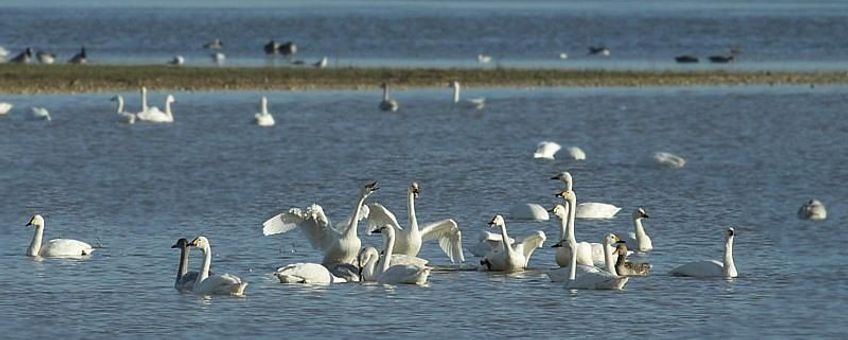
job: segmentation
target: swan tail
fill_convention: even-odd
[[[231,290],[231,295],[239,296],[243,296],[245,290],[249,283],[245,282],[240,282],[231,287],[233,288]]]

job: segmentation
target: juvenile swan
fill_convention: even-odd
[[[188,265],[189,253],[190,249],[188,240],[184,238],[180,238],[171,248],[176,248],[180,249],[180,260],[174,285],[177,290],[181,292],[191,292],[194,284],[199,274],[199,273],[195,271],[187,272]]]
[[[488,271],[498,271],[513,272],[522,271],[526,268],[533,253],[537,248],[541,247],[546,238],[544,232],[538,231],[513,244],[509,242],[510,238],[507,234],[504,218],[500,215],[496,215],[489,223],[490,227],[500,227],[503,248],[489,253],[481,261],[481,269]]]
[[[636,246],[636,250],[640,252],[648,252],[652,250],[652,242],[645,230],[642,224],[642,219],[649,217],[644,208],[640,207],[633,212],[632,216],[634,228],[634,232],[630,233],[627,242]]]
[[[385,111],[394,112],[399,109],[399,105],[397,101],[389,97],[389,85],[384,82],[380,86],[383,91],[383,98],[379,104],[380,110]]]
[[[268,106],[267,97],[263,96],[260,101],[260,112],[255,114],[256,124],[261,127],[270,127],[275,125],[275,121],[272,115],[268,111]]]
[[[735,232],[734,228],[728,228],[726,232],[726,236],[724,256],[723,262],[711,260],[692,262],[682,265],[672,270],[670,274],[676,276],[703,277],[717,277],[734,278],[738,276],[732,255],[733,241],[735,236]]]
[[[32,257],[55,258],[80,258],[89,255],[93,252],[92,246],[84,242],[68,239],[53,239],[42,245],[43,236],[45,225],[45,221],[41,215],[37,214],[30,219],[26,226],[33,226],[35,230],[33,238],[27,251],[27,255]]]
[[[245,288],[249,284],[236,276],[230,274],[216,275],[211,275],[210,270],[212,255],[211,248],[208,239],[203,236],[199,236],[190,243],[191,246],[201,249],[204,255],[204,259],[201,271],[192,288],[192,292],[199,295],[224,295],[243,296]]]
[[[799,210],[797,214],[799,218],[803,219],[816,220],[825,220],[827,217],[827,212],[825,207],[823,203],[815,199],[811,199],[803,204]]]
[[[636,263],[627,261],[628,251],[624,241],[618,241],[616,250],[615,251],[615,255],[617,255],[617,259],[615,263],[615,271],[620,276],[647,276],[650,274],[651,266],[649,263]]]

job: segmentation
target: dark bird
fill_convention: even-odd
[[[611,54],[611,50],[609,48],[602,46],[590,46],[589,49],[589,54],[591,55],[595,55],[608,56]]]
[[[70,59],[68,61],[69,64],[86,64],[87,62],[87,55],[86,50],[84,46],[82,46],[80,52],[75,55]]]
[[[21,64],[30,64],[32,61],[33,54],[32,49],[28,47],[24,52],[22,52],[10,60],[10,63]]]
[[[683,55],[675,57],[675,61],[678,63],[697,63],[699,62],[699,58],[694,56],[688,55]]]

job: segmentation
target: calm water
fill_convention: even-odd
[[[377,92],[267,92],[279,125],[265,130],[250,124],[260,93],[176,93],[175,124],[127,126],[116,121],[106,95],[3,97],[19,106],[8,116],[0,117],[0,215],[5,235],[0,241],[1,328],[7,336],[105,337],[111,335],[163,336],[187,330],[193,336],[333,337],[468,336],[596,337],[623,333],[636,336],[679,337],[844,336],[848,320],[841,306],[848,297],[845,234],[848,125],[844,117],[847,88],[777,88],[471,90],[471,95],[486,95],[489,105],[481,112],[452,109],[446,89],[397,92],[403,110],[394,115],[376,111]],[[405,216],[404,193],[411,180],[422,183],[418,214],[423,221],[452,217],[461,224],[467,246],[492,216],[516,203],[535,202],[549,205],[560,184],[547,178],[566,168],[574,174],[578,199],[613,203],[626,209],[612,221],[577,221],[578,239],[598,241],[605,232],[630,232],[629,211],[641,205],[652,215],[646,223],[656,249],[644,259],[654,264],[655,276],[631,280],[623,292],[566,290],[548,280],[541,270],[555,266],[553,252],[547,247],[534,254],[529,272],[508,276],[469,271],[436,271],[428,287],[345,284],[316,287],[278,284],[270,273],[286,263],[321,260],[299,233],[263,238],[259,223],[279,209],[319,202],[335,221],[350,213],[358,185],[369,179],[380,179],[382,189],[371,197]],[[211,238],[215,271],[235,273],[250,282],[246,298],[201,298],[177,293],[172,286],[178,253],[168,247],[178,238],[202,234]],[[48,238],[71,237],[102,245],[89,261],[33,260],[23,255],[33,232],[24,226],[33,213],[46,214]],[[665,274],[682,261],[721,257],[723,229],[737,227],[735,256],[741,277],[731,281],[675,278]],[[584,162],[532,160],[530,154],[541,139],[582,146],[589,156]],[[829,219],[818,224],[797,220],[795,210],[810,196],[828,203]],[[684,170],[662,170],[644,161],[656,150],[672,151],[689,159]],[[540,229],[555,239],[557,223],[507,223],[511,234],[516,236]],[[53,122],[31,121],[24,107],[38,104],[53,112]],[[421,255],[442,266],[449,262],[435,244],[429,243]],[[126,93],[130,109],[138,109],[138,96]],[[166,93],[152,93],[152,101],[160,103]],[[198,268],[201,258],[195,252],[190,265]],[[363,236],[371,244],[379,239]]]
[[[328,55],[331,66],[365,66],[508,67],[683,69],[737,68],[746,69],[840,69],[847,67],[848,49],[843,38],[848,32],[848,2],[821,0],[806,1],[669,1],[633,2],[613,0],[568,2],[537,0],[519,2],[507,1],[349,1],[186,1],[154,0],[105,5],[95,0],[57,1],[6,0],[0,3],[0,44],[16,54],[28,46],[58,53],[62,62],[87,45],[92,63],[161,64],[178,54],[186,57],[189,65],[212,66],[208,51],[201,49],[202,44],[216,37],[223,39],[228,65],[266,65],[262,47],[269,39],[298,42],[301,51],[297,58],[312,62]],[[731,65],[676,65],[671,58],[683,54],[705,56],[727,53],[729,46],[743,50],[738,63]],[[614,51],[611,58],[586,56],[589,45],[606,45]],[[490,54],[496,61],[487,66],[476,63],[477,54]],[[559,60],[559,53],[568,53],[569,60]]]

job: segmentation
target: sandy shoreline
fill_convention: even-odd
[[[848,71],[801,72],[797,71],[727,71],[717,70],[669,71],[567,70],[529,69],[414,69],[342,68],[320,69],[307,68],[197,67],[88,65],[24,65],[0,64],[0,94],[13,94],[79,93],[134,90],[143,84],[152,90],[210,91],[215,90],[309,90],[332,89],[376,89],[380,82],[387,81],[397,88],[446,87],[449,81],[458,80],[466,87],[608,87],[734,85],[803,85],[848,84]]]

